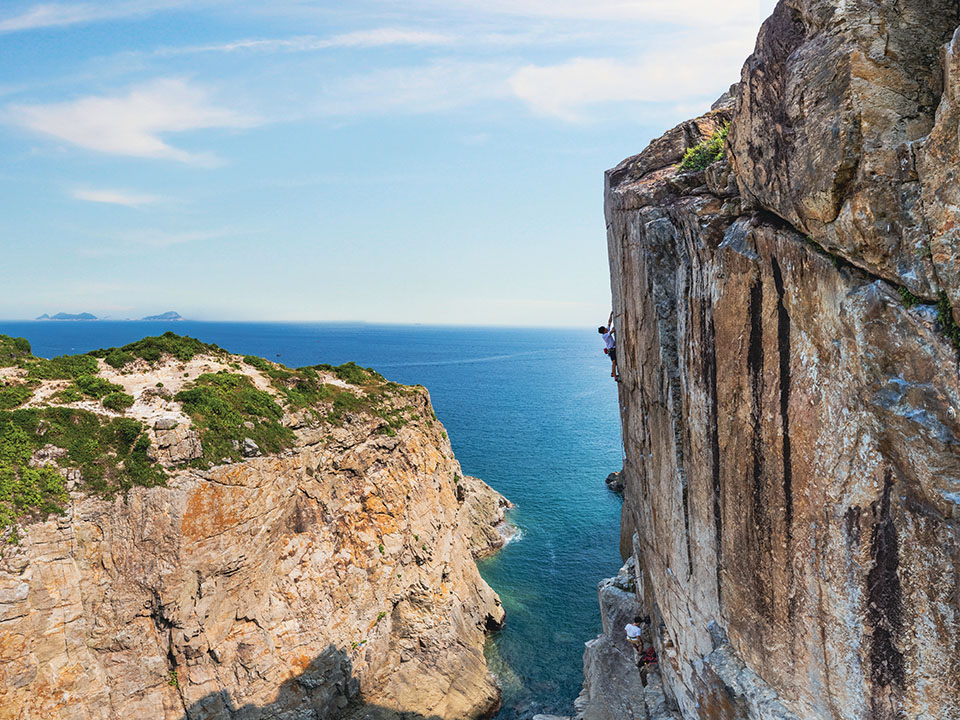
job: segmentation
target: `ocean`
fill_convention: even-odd
[[[353,361],[375,369],[394,382],[426,385],[465,472],[480,477],[516,504],[507,517],[521,532],[501,552],[481,563],[481,574],[499,592],[507,613],[506,626],[490,637],[486,649],[489,666],[502,682],[504,702],[498,720],[519,720],[537,713],[567,714],[581,686],[583,645],[600,631],[596,583],[618,571],[620,499],[605,488],[604,477],[622,465],[616,386],[595,328],[565,330],[332,324],[100,321],[0,322],[1,334],[28,338],[36,355],[45,357],[119,345],[169,330],[217,344],[235,353],[254,354],[292,366]]]

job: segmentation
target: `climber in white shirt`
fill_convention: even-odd
[[[615,330],[613,326],[613,312],[611,311],[607,326],[599,326],[598,331],[602,336],[605,344],[604,353],[608,355],[612,363],[611,370],[611,375],[615,380],[619,382],[617,367]]]

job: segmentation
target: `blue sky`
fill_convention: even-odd
[[[354,2],[209,0],[115,0],[45,3],[5,0],[0,6],[0,189],[4,199],[0,230],[7,269],[0,291],[0,318],[19,318],[67,310],[125,319],[172,309],[194,319],[403,322],[515,325],[590,326],[607,319],[609,293],[602,201],[603,172],[681,120],[703,111],[735,80],[773,0],[730,0],[719,10],[708,0],[359,0]]]

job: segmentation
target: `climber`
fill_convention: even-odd
[[[607,327],[601,326],[597,330],[602,336],[605,344],[604,353],[610,357],[612,365],[611,368],[611,376],[618,382],[620,382],[617,369],[616,350],[615,330],[613,326],[613,312],[611,312]]]
[[[646,687],[647,683],[647,678],[649,667],[658,663],[658,660],[655,649],[651,646],[643,651],[638,662],[638,667],[640,674],[642,686]]]
[[[634,623],[629,623],[625,625],[625,631],[628,640],[638,654],[642,652],[643,648],[643,641],[642,637],[643,629],[640,623],[641,623],[640,618],[635,618]]]

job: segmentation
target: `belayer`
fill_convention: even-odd
[[[608,355],[611,361],[611,375],[618,383],[621,379],[618,376],[616,354],[616,349],[615,330],[613,326],[613,312],[611,311],[607,327],[601,326],[597,330],[602,336],[605,344],[604,353]]]

